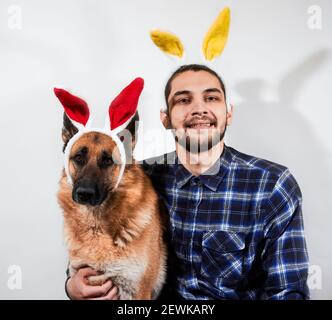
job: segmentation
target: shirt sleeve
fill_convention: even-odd
[[[265,245],[262,254],[262,262],[264,271],[266,274],[266,279],[261,297],[261,299],[286,300],[292,299],[297,300],[309,299],[309,290],[307,284],[308,271],[309,263],[304,231],[302,211],[302,195],[299,187],[295,179],[287,169],[279,178],[266,204],[265,210],[265,224],[264,235]]]

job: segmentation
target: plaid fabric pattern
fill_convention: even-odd
[[[226,145],[220,159],[203,175],[194,177],[179,161],[175,152],[143,161],[143,167],[151,179],[169,214],[170,222],[170,237],[176,260],[171,266],[177,292],[185,299],[309,299],[309,291],[306,283],[308,274],[308,258],[304,234],[302,213],[301,209],[302,197],[300,189],[295,179],[287,168],[278,164],[241,153]]]

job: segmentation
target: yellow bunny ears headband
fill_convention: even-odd
[[[204,56],[207,61],[211,61],[220,56],[224,49],[228,38],[230,23],[230,9],[226,6],[220,13],[217,18],[211,26],[204,38],[202,45],[202,51]],[[150,32],[150,36],[155,45],[162,51],[168,55],[177,57],[182,58],[184,54],[184,47],[180,39],[175,35],[168,32],[162,31],[157,29]]]

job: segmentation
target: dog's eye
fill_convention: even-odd
[[[110,165],[114,162],[113,161],[111,157],[104,157],[102,161],[103,164]]]
[[[114,163],[112,157],[107,154],[103,154],[101,158],[100,157],[99,166],[102,168],[106,168],[110,166]]]
[[[85,158],[82,154],[78,154],[76,155],[72,158],[74,162],[78,165],[84,165],[85,159]]]

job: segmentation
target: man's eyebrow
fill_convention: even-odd
[[[188,90],[184,90],[180,91],[175,92],[174,96],[173,94],[173,98],[180,95],[185,94],[189,94],[192,92]]]
[[[191,94],[191,91],[187,90],[180,90],[182,91],[178,91],[174,93],[174,94],[169,101],[170,101],[171,104],[175,103],[174,102],[174,100],[177,96],[185,94]]]
[[[222,91],[220,89],[216,88],[209,88],[207,89],[206,89],[202,92],[204,93],[217,92],[222,93]]]

